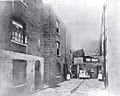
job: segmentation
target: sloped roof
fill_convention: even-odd
[[[80,50],[76,50],[78,51],[73,52],[73,57],[83,57],[84,55],[84,50],[82,49]]]

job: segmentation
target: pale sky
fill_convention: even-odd
[[[92,43],[94,46],[93,42],[95,42],[99,39],[101,30],[101,22],[102,14],[103,2],[106,0],[50,0],[50,2],[52,5],[57,14],[63,21],[65,23],[68,30],[71,34],[72,38],[72,45],[73,49],[77,50],[78,49],[85,49],[86,53],[90,48]]]

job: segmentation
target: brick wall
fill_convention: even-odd
[[[26,5],[19,1],[15,1],[13,4],[11,1],[5,2],[0,1],[0,9],[1,7],[0,13],[1,11],[0,18],[1,22],[0,23],[0,46],[1,44],[0,49],[10,51],[10,52],[10,54],[13,54],[11,51],[14,52],[23,53],[27,55],[25,56],[29,55],[41,57],[44,57],[44,70],[45,70],[43,74],[44,74],[44,81],[42,85],[44,85],[44,83],[49,86],[53,86],[63,81],[64,80],[63,75],[63,64],[65,64],[65,49],[68,57],[69,53],[70,52],[68,48],[70,48],[68,43],[67,47],[66,48],[65,42],[69,42],[69,40],[66,41],[66,29],[64,24],[60,18],[54,13],[54,11],[49,5],[49,7],[42,4],[43,3],[39,0],[36,0],[36,3],[34,0],[30,0]],[[25,24],[26,28],[26,30],[25,31],[28,38],[28,42],[27,46],[23,46],[23,45],[12,42],[11,41],[11,37],[12,25],[11,27],[12,20],[15,20],[23,24]],[[33,72],[32,69],[29,69],[30,68],[29,66],[27,73],[29,77],[28,80],[29,81],[30,79],[30,82],[28,82],[29,88],[27,89],[32,90],[34,89],[33,84],[34,80],[33,82],[34,75],[33,74],[29,74],[29,72]],[[59,20],[60,24],[60,36],[56,31],[56,20]],[[56,42],[59,41],[60,43],[60,56],[57,56],[57,47]],[[6,71],[8,66],[11,66],[12,63],[9,64],[6,60],[6,66],[4,66]],[[57,63],[60,63],[60,74],[58,68]],[[35,66],[31,65],[33,63],[32,60],[30,66],[34,67]],[[11,68],[9,72],[11,72],[12,68],[10,67],[8,68]],[[67,58],[68,60],[66,61],[69,61],[69,58]],[[13,60],[15,58],[14,56]],[[27,57],[23,58],[24,59]],[[31,86],[32,88],[29,87]],[[58,75],[59,73],[59,77]]]
[[[68,48],[70,48],[69,43],[67,47],[66,46],[66,27],[65,26],[61,19],[54,13],[54,11],[51,6],[45,6],[45,11],[44,11],[46,15],[45,15],[44,19],[45,25],[43,28],[44,28],[44,44],[45,48],[44,46],[45,64],[45,81],[48,85],[53,86],[57,84],[58,83],[62,82],[64,80],[63,75],[63,64],[65,64],[65,54],[65,50],[67,50],[66,53],[70,54],[69,53]],[[57,19],[59,21],[60,35],[56,32],[56,23]],[[61,42],[60,43],[60,56],[57,56],[57,41]],[[58,68],[57,63],[61,63],[60,64],[61,69],[60,67],[61,73],[60,71],[60,76],[58,76],[59,72]],[[69,58],[67,58],[68,60],[69,62]],[[67,48],[66,49],[64,48],[66,47]]]
[[[12,51],[25,53],[34,55],[41,56],[43,55],[43,39],[42,35],[43,33],[42,28],[42,24],[43,12],[42,5],[41,3],[34,3],[34,0],[32,0],[26,4],[29,6],[26,6],[22,3],[19,1],[15,1],[14,4],[10,1],[8,1],[1,3],[1,15],[0,17],[2,21],[1,24],[1,35],[0,42],[2,46],[1,45],[1,49],[10,50]],[[12,26],[11,27],[12,20],[23,21],[20,23],[24,22],[26,25],[26,34],[28,37],[28,45],[27,47],[22,45],[11,42],[11,38]],[[39,4],[39,6],[37,5]]]
[[[27,60],[28,65],[26,70],[27,72],[27,77],[26,89],[25,87],[26,92],[30,92],[30,93],[35,91],[35,86],[34,82],[35,82],[34,74],[35,60],[38,59],[39,61],[39,58],[44,57],[43,52],[44,54],[43,36],[42,26],[43,14],[42,3],[38,0],[36,1],[39,3],[35,3],[34,0],[30,0],[27,4],[27,6],[23,4],[23,3],[19,1],[15,1],[14,4],[10,1],[3,1],[5,2],[0,1],[0,13],[1,11],[0,18],[0,49],[5,51],[1,53],[0,58],[0,64],[1,72],[2,76],[1,76],[3,84],[1,88],[2,91],[3,89],[3,93],[4,95],[4,91],[7,91],[13,90],[13,96],[14,95],[16,91],[15,90],[21,88],[19,87],[15,87],[13,88],[13,77],[12,71],[13,69],[12,60],[17,58],[18,59]],[[26,25],[26,34],[28,38],[28,45],[26,46],[12,42],[11,41],[11,36],[12,28],[11,23],[12,25],[12,20],[16,20],[22,22],[20,23],[24,22]],[[42,80],[40,84],[40,89],[44,88],[43,87],[44,81],[43,83],[44,69],[43,62],[42,60],[41,67],[42,69],[39,70],[43,73],[41,73],[41,76],[40,80]],[[4,50],[8,50],[6,54],[2,54],[7,51]],[[10,89],[11,90],[6,90],[6,89]],[[5,55],[8,54],[9,52],[9,55]],[[10,93],[8,92],[8,94],[5,95],[7,95]],[[26,54],[21,54],[24,53]],[[6,94],[7,92],[5,92]],[[34,57],[35,56],[37,57]],[[29,60],[30,59],[32,60]]]
[[[1,83],[2,81],[1,86],[2,94],[5,94],[3,95],[8,96],[9,92],[14,95],[17,94],[18,91],[21,95],[22,92],[26,93],[24,92],[31,94],[29,93],[33,93],[35,90],[35,82],[34,84],[35,80],[35,63],[38,59],[40,62],[40,72],[41,76],[40,81],[41,79],[40,84],[40,89],[43,88],[44,84],[43,86],[44,82],[43,80],[44,76],[44,63],[43,58],[35,56],[23,54],[24,53],[19,53],[10,51],[0,50],[0,55],[1,53],[0,57],[1,73],[0,79],[1,77]],[[16,60],[25,60],[27,61],[26,74],[26,83],[24,85],[20,86],[13,86],[13,81],[12,83],[13,79],[13,59]]]

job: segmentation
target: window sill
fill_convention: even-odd
[[[57,55],[57,57],[61,57],[61,55]]]
[[[24,2],[21,0],[20,1],[21,3],[27,7],[29,6]]]
[[[23,44],[13,40],[10,41],[12,42],[23,46],[27,46],[25,47],[29,46],[27,44]]]
[[[56,76],[56,78],[60,78],[62,76],[58,75],[60,76]]]
[[[26,83],[24,84],[22,84],[13,86],[13,88],[17,88],[26,86],[28,84]]]
[[[60,33],[57,32],[56,34],[59,36],[60,36]]]

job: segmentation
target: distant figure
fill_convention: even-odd
[[[88,74],[90,77],[91,79],[91,70],[88,70]]]
[[[102,70],[99,70],[98,76],[98,80],[101,81],[102,81]]]
[[[67,75],[67,80],[70,80],[70,72],[68,72]]]
[[[80,75],[83,71],[83,69],[80,69],[79,72]]]

